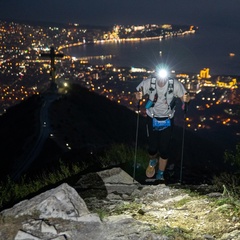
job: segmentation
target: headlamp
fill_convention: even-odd
[[[167,67],[163,65],[160,65],[156,67],[155,72],[157,78],[162,79],[167,79],[168,75],[169,77],[169,72]]]
[[[162,79],[166,79],[168,76],[168,71],[166,69],[162,68],[163,69],[158,69],[157,72],[157,76]]]

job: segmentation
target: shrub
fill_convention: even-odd
[[[220,174],[219,176],[215,176],[213,179],[213,183],[217,189],[218,190],[222,190],[225,194],[226,192],[229,197],[233,197],[235,198],[240,197],[240,143],[237,143],[235,151],[232,151],[226,150],[224,154],[224,158],[225,162],[230,164],[231,168],[230,170]]]
[[[135,148],[131,146],[128,146],[124,144],[114,144],[105,152],[104,156],[100,157],[100,160],[102,164],[104,167],[122,164],[123,163],[133,163],[135,159]],[[141,149],[138,149],[136,155],[136,163],[139,165],[143,165],[145,169],[145,167],[147,167],[148,162],[145,160],[148,159],[147,155],[145,151]]]
[[[240,144],[239,142],[236,146],[235,151],[231,151],[227,150],[225,151],[224,156],[225,162],[227,162],[232,166],[234,166],[234,171],[236,172],[240,172]]]

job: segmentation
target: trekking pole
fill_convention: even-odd
[[[183,126],[182,141],[181,157],[180,173],[180,185],[182,182],[182,178],[183,166],[184,152],[184,148],[185,132],[186,119],[186,115],[188,108],[188,103],[186,102],[184,102],[184,121]]]
[[[139,122],[140,108],[140,104],[141,100],[138,100],[137,107],[137,118],[136,131],[135,146],[134,161],[133,177],[133,181],[135,180],[136,170],[137,153],[138,143],[138,138],[139,126]]]

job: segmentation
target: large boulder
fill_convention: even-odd
[[[36,215],[40,218],[44,219],[49,218],[59,218],[71,220],[81,221],[82,219],[92,221],[99,221],[99,218],[91,214],[90,213],[83,199],[79,195],[74,188],[65,183],[55,188],[47,191],[43,193],[28,200],[25,200],[13,206],[12,208],[2,211],[1,214],[3,217],[12,216],[16,218],[21,216],[28,215],[36,216]]]

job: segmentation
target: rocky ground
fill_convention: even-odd
[[[130,197],[127,195],[121,195],[114,193],[108,195],[106,199],[98,199],[95,197],[86,197],[85,201],[89,209],[93,212],[97,212],[101,215],[103,219],[108,216],[123,215],[128,215],[141,222],[151,225],[153,232],[167,235],[172,237],[169,239],[240,239],[240,217],[234,210],[234,206],[229,199],[225,198],[222,193],[211,191],[211,186],[206,185],[196,186],[184,186],[177,185],[167,186],[163,183],[158,185],[148,185],[134,191]]]
[[[132,195],[133,198],[122,201],[121,197],[114,195],[108,196],[108,200],[98,200],[94,198],[85,199],[85,200],[90,210],[97,213],[99,210],[104,219],[104,214],[112,216],[121,214],[128,215],[141,222],[151,225],[152,230],[156,233],[164,234],[173,237],[169,239],[240,239],[240,218],[234,214],[234,210],[232,205],[227,203],[220,203],[223,196],[219,193],[212,193],[205,195],[201,195],[191,193],[185,190],[173,188],[163,185],[151,186],[144,186],[141,191],[137,190]],[[218,201],[220,205],[217,204]]]
[[[209,185],[193,186],[186,186],[176,185],[166,186],[165,184],[153,185],[142,185],[132,180],[132,178],[120,169],[113,169],[101,172],[84,176],[73,186],[64,185],[60,192],[67,192],[64,196],[59,197],[63,206],[63,210],[60,217],[56,217],[56,209],[60,208],[55,202],[53,208],[50,207],[53,202],[53,196],[60,196],[59,191],[48,193],[47,197],[41,197],[41,201],[34,199],[30,205],[30,200],[20,207],[1,212],[0,239],[12,239],[16,240],[25,239],[71,239],[75,240],[80,239],[92,239],[111,240],[119,239],[123,240],[132,239],[146,239],[183,240],[181,239],[198,240],[236,240],[240,239],[240,221],[239,210],[237,213],[236,208],[240,203],[219,192],[215,192]],[[34,210],[35,216],[27,217],[26,210],[31,208],[35,204],[39,207]],[[84,212],[85,219],[80,216],[73,220],[73,212],[80,207],[82,208],[77,210],[77,215],[81,215],[80,212]],[[73,199],[67,200],[68,204],[76,202],[73,211],[65,202],[69,197]],[[41,231],[36,229],[39,223],[41,226]],[[51,196],[51,201],[49,201],[46,208],[46,202]],[[39,215],[39,211],[46,211]],[[80,201],[81,206],[76,207]],[[83,211],[82,209],[84,204],[86,204]],[[86,212],[88,216],[86,219]]]

